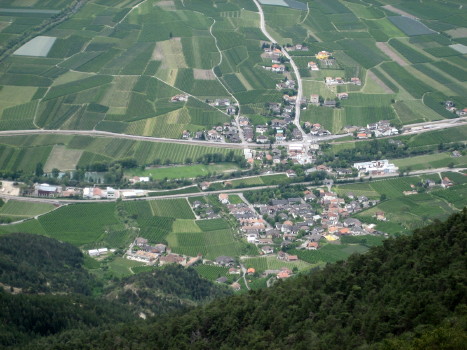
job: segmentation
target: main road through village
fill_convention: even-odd
[[[272,188],[276,188],[281,185],[264,185],[245,188],[219,190],[215,191],[206,191],[193,193],[175,194],[129,198],[121,199],[125,201],[145,200],[168,199],[182,198],[213,195],[217,195],[223,193],[236,194],[240,194],[247,191],[259,190]],[[0,192],[0,197],[9,200],[16,200],[30,202],[34,202],[49,203],[57,205],[64,205],[78,203],[89,203],[110,202],[118,200],[116,199],[67,199],[47,198],[12,196]],[[445,167],[443,168],[419,170],[410,172],[409,176],[413,176],[425,174],[440,174],[443,172],[464,172],[467,168],[451,168]],[[371,178],[374,182],[380,179],[395,177],[401,176],[398,174],[388,174]],[[290,185],[304,185],[308,187],[324,187],[321,185],[315,185],[311,182],[297,182]],[[370,176],[362,177],[363,180],[369,180]],[[354,178],[355,181],[359,181],[362,178]],[[163,193],[165,191],[159,191],[159,194]],[[240,180],[243,178],[239,178],[236,180]],[[345,179],[349,181],[353,179]],[[7,224],[0,224],[1,225],[9,225]],[[169,193],[171,190],[167,190]]]

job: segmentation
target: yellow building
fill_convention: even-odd
[[[331,55],[332,54],[326,51],[321,51],[315,55],[316,58],[320,60],[324,60],[329,58]]]

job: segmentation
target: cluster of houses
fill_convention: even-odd
[[[360,162],[354,163],[353,167],[357,169],[361,175],[369,174],[370,175],[380,175],[393,174],[398,172],[399,168],[392,163],[387,160],[375,160],[377,161]]]
[[[80,188],[70,187],[64,187],[60,186],[52,185],[45,183],[39,184],[37,183],[31,188],[23,190],[22,194],[26,196],[43,197],[51,198],[64,197],[77,197],[81,196],[82,191]]]
[[[323,127],[321,124],[317,123],[315,123],[305,122],[303,125],[306,130],[309,130],[309,134],[313,135],[314,136],[326,136],[331,134],[331,132]]]
[[[444,106],[445,104],[445,109],[449,111],[450,112],[454,113],[459,116],[466,116],[467,114],[467,108],[459,109],[456,107],[454,102],[452,101],[445,101]]]
[[[186,130],[182,131],[182,139],[189,140],[189,139],[198,140],[205,140],[219,142],[223,142],[224,140],[228,140],[231,142],[237,143],[241,142],[239,135],[239,129],[237,126],[235,120],[230,122],[226,122],[221,125],[212,127],[212,129],[208,130],[193,132]],[[239,118],[244,118],[243,116]]]
[[[179,264],[186,267],[189,267],[202,260],[202,254],[195,257],[189,257],[172,253],[166,245],[162,244],[149,244],[147,239],[138,236],[131,245],[125,255],[127,259],[144,263],[148,265],[154,265],[157,263],[162,266],[168,264]]]
[[[102,189],[96,186],[94,187],[87,187],[83,188],[83,199],[114,199],[119,197],[118,195],[118,191],[117,191],[111,187],[106,187],[106,189]]]
[[[370,200],[364,196],[357,197],[350,193],[348,194],[350,201],[346,202],[343,198],[339,198],[336,193],[320,189],[318,195],[308,190],[303,193],[303,198],[273,199],[266,204],[255,204],[254,208],[244,203],[240,204],[227,204],[228,212],[237,219],[240,228],[249,243],[257,245],[263,255],[273,254],[277,248],[274,244],[274,240],[281,239],[280,248],[287,247],[295,241],[299,242],[299,249],[316,250],[320,247],[319,242],[323,237],[329,242],[333,242],[345,235],[355,235],[382,234],[374,229],[375,225],[368,225],[361,223],[358,219],[350,218],[350,215],[359,211],[377,204],[378,200]],[[293,261],[298,260],[297,256],[280,251],[276,258],[287,261]],[[276,221],[273,228],[263,217],[272,218]],[[383,212],[377,212],[377,220],[386,220]],[[312,206],[309,202],[316,202],[320,207],[320,213]]]
[[[155,264],[160,257],[166,252],[167,246],[163,244],[150,245],[147,239],[138,236],[130,247],[126,255],[127,259],[146,263],[147,264]]]
[[[220,215],[214,211],[214,209],[212,205],[208,203],[202,202],[198,200],[197,200],[192,203],[191,204],[193,210],[198,218],[203,219],[213,219],[220,218]],[[201,188],[208,189],[210,184],[210,183],[205,182],[201,184]]]
[[[325,84],[329,86],[338,85],[351,84],[359,86],[361,86],[361,82],[360,78],[356,77],[352,77],[347,83],[343,78],[339,77],[326,77],[325,80]]]
[[[305,45],[301,44],[297,44],[295,45],[289,45],[285,47],[285,50],[288,51],[297,51],[308,52],[309,50],[309,48]]]
[[[353,133],[357,139],[367,139],[373,137],[373,135],[376,137],[394,136],[399,134],[399,130],[391,125],[390,121],[382,120],[375,123],[367,124],[366,127],[354,126],[345,126],[342,131],[349,133]]]
[[[316,158],[313,152],[320,148],[318,144],[297,143],[289,144],[287,148],[287,157],[297,164],[304,165],[313,163],[316,159]]]
[[[229,214],[236,218],[239,225],[240,229],[245,235],[249,243],[256,243],[260,244],[259,237],[259,233],[264,231],[269,226],[261,216],[250,206],[244,203],[237,204],[226,204]]]

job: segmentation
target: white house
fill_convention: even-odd
[[[382,173],[386,174],[390,173],[394,173],[398,171],[398,167],[396,167],[393,163],[389,163],[389,161],[387,160],[378,160],[376,161],[362,162],[358,163],[354,163],[353,167],[357,169],[359,172],[363,173],[367,173],[377,174]]]

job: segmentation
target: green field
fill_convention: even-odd
[[[98,137],[58,135],[31,135],[29,136],[16,136],[0,137],[0,169],[10,171],[22,170],[26,173],[33,172],[37,163],[41,162],[45,166],[49,160],[53,167],[61,167],[56,161],[58,150],[63,161],[68,159],[66,167],[77,165],[84,167],[96,162],[109,162],[124,158],[134,158],[139,165],[148,165],[155,162],[175,164],[184,163],[187,158],[195,160],[206,154],[220,153],[226,155],[232,151],[236,155],[240,154],[240,150],[235,150],[202,146],[164,143],[155,143],[144,141],[138,141]],[[214,166],[204,166],[195,167],[193,171],[203,171],[202,169],[219,172],[237,168],[232,164],[219,164]]]
[[[193,219],[195,218],[191,208],[187,200],[185,199],[168,199],[166,200],[154,200],[149,202],[154,216],[169,217],[180,219]]]
[[[199,164],[186,166],[161,168],[150,168],[142,170],[140,169],[132,169],[126,172],[125,175],[130,177],[133,176],[149,176],[153,179],[162,179],[167,178],[171,179],[180,178],[194,178],[198,176],[205,176],[209,174],[219,173],[223,173],[237,170],[239,168],[235,164],[229,163],[224,163],[222,164],[207,165]]]
[[[400,168],[405,168],[410,167],[411,170],[417,170],[435,168],[439,168],[446,167],[452,165],[452,166],[467,167],[467,156],[457,157],[452,157],[452,155],[448,153],[435,153],[437,154],[432,154],[413,157],[398,159],[391,161]]]
[[[41,234],[79,246],[99,241],[105,238],[107,232],[110,228],[118,223],[115,214],[115,203],[109,203],[101,204],[99,203],[93,203],[89,204],[82,204],[68,205],[41,216],[37,219],[33,219],[23,223],[9,226],[4,226],[0,231],[7,232],[21,232]]]
[[[145,266],[144,263],[139,262],[126,259],[126,258],[119,257],[115,257],[108,265],[109,269],[112,273],[114,275],[119,278],[130,276],[138,271],[136,268],[134,272],[132,268],[140,267]]]
[[[263,69],[272,63],[263,53],[262,44],[266,39],[260,29],[257,8],[249,1],[208,2],[194,1],[166,3],[156,0],[149,0],[136,7],[132,1],[108,2],[93,0],[84,4],[76,14],[41,34],[57,39],[46,57],[9,55],[0,73],[0,110],[0,130],[45,128],[58,129],[100,130],[134,135],[179,138],[184,130],[195,131],[204,130],[231,120],[224,109],[211,106],[208,102],[218,98],[238,99],[243,114],[252,117],[264,113],[264,103],[281,101],[282,94],[274,86],[286,76]],[[446,118],[446,112],[427,101],[424,110],[410,108],[415,102],[421,104],[427,92],[459,97],[465,106],[467,72],[464,57],[449,46],[465,43],[465,38],[450,33],[464,29],[463,13],[452,15],[449,5],[428,1],[421,10],[411,3],[382,1],[367,4],[363,2],[316,1],[308,4],[309,11],[283,6],[263,6],[267,27],[277,42],[286,45],[305,44],[307,51],[290,51],[305,78],[305,94],[317,93],[326,98],[334,98],[337,92],[377,92],[388,97],[386,86],[395,93],[398,108],[392,109],[392,105],[379,105],[370,95],[363,104],[355,105],[351,98],[343,103],[345,111],[303,111],[303,121],[319,122],[332,132],[338,132],[347,124],[363,124],[383,119],[400,121],[404,124],[423,120],[427,106],[433,111],[425,119],[432,120]],[[68,4],[63,0],[49,5],[45,12],[36,12],[43,6],[35,2],[29,3],[27,12],[18,12],[7,3],[9,11],[0,15],[0,49],[9,47],[24,34],[41,27]],[[324,86],[322,79],[330,74],[349,78],[359,76],[364,86],[345,85],[330,89]],[[329,50],[336,59],[331,67],[320,61],[320,71],[309,71],[306,64],[320,50]],[[389,44],[394,53],[408,60],[409,66],[400,67],[382,47],[382,43]],[[416,13],[419,20],[397,15],[383,8],[384,4],[391,4],[412,14]],[[172,96],[186,93],[192,95],[187,102],[169,102]],[[373,80],[365,81],[367,69],[374,71],[386,87]],[[136,151],[137,158],[144,164],[149,164],[147,153]],[[181,163],[192,155],[177,158],[176,162]]]
[[[220,277],[224,276],[228,277],[228,268],[212,265],[198,265],[193,268],[201,275],[201,276],[209,280],[213,281]]]
[[[216,230],[196,233],[190,232],[170,233],[166,239],[173,252],[183,254],[190,256],[196,256],[201,253],[206,258],[212,260],[221,255],[234,256],[240,256],[244,245],[242,242],[235,240],[231,229],[223,229],[221,230]]]
[[[8,217],[12,219],[12,221],[17,221],[23,219],[32,217],[46,213],[56,208],[52,204],[44,203],[38,203],[10,200],[0,207],[0,217]]]

